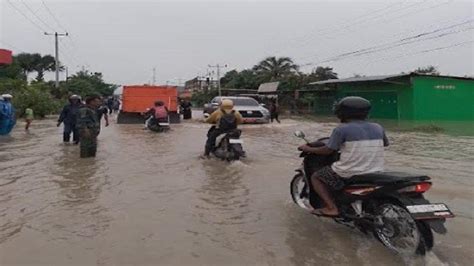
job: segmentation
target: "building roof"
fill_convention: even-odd
[[[280,82],[271,82],[267,83],[261,83],[258,89],[258,93],[273,93],[277,91],[278,87]]]
[[[459,79],[474,80],[473,78],[464,77],[448,76],[435,75],[412,73],[406,73],[406,74],[384,75],[374,76],[354,77],[342,79],[332,79],[321,81],[309,83],[309,85],[321,85],[328,84],[345,83],[362,82],[377,81],[381,81],[399,78],[405,77],[418,76],[438,77],[443,78],[450,78]]]

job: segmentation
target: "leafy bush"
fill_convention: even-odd
[[[17,111],[17,116],[23,116],[26,108],[30,108],[33,109],[35,115],[39,117],[45,117],[46,115],[58,113],[62,105],[62,101],[55,99],[49,94],[47,90],[47,86],[43,83],[39,83],[30,85],[15,93],[13,100],[13,104]]]
[[[204,91],[194,92],[192,96],[192,101],[194,105],[195,106],[200,107],[204,105],[205,103],[209,103],[214,97],[218,96],[218,90],[214,89],[210,89],[212,90]]]

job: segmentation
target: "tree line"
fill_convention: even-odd
[[[225,88],[244,89],[256,90],[261,83],[276,81],[280,81],[280,89],[287,91],[298,89],[311,82],[338,78],[338,74],[333,71],[333,68],[320,66],[315,68],[309,73],[300,72],[300,67],[289,57],[273,57],[268,57],[258,63],[251,68],[242,70],[243,71],[232,70],[226,73],[221,79],[221,86]]]
[[[21,53],[14,56],[12,64],[4,66],[0,66],[0,94],[9,93],[14,96],[13,103],[17,110],[17,115],[22,115],[26,108],[32,108],[37,116],[43,117],[49,114],[57,113],[65,103],[70,95],[76,94],[85,97],[86,95],[97,94],[104,96],[112,95],[114,91],[118,86],[113,84],[106,83],[103,78],[102,74],[98,72],[80,71],[70,76],[64,81],[60,81],[59,87],[55,87],[54,81],[45,81],[44,78],[45,73],[55,71],[56,65],[54,57],[50,55],[43,55],[36,53]],[[64,71],[64,67],[60,64],[59,71]]]
[[[311,108],[315,100],[315,95],[310,93],[301,94],[299,99],[294,99],[294,91],[302,89],[310,83],[320,81],[331,79],[338,79],[338,75],[331,66],[319,66],[314,68],[308,73],[302,72],[299,65],[295,64],[293,60],[289,57],[278,57],[273,56],[263,59],[252,67],[239,71],[235,69],[227,72],[220,80],[221,88],[235,89],[257,90],[261,83],[280,81],[279,92],[280,98],[285,104],[294,108]],[[217,95],[217,91],[212,89],[193,94],[193,101],[198,105],[208,102]],[[427,66],[418,68],[410,72],[421,74],[440,75],[438,69],[434,66]],[[359,74],[354,74],[354,77],[363,77]]]

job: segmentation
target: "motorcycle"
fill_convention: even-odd
[[[150,116],[146,119],[145,126],[146,128],[152,131],[157,132],[164,132],[170,130],[170,127],[169,118],[168,121],[159,121],[151,116]]]
[[[218,158],[229,161],[238,160],[241,158],[247,156],[242,146],[243,142],[240,138],[241,134],[241,130],[237,129],[232,130],[232,131],[222,134],[216,138],[216,146],[212,153]]]
[[[445,234],[447,230],[444,225],[446,218],[451,218],[455,216],[444,203],[431,204],[422,194],[429,190],[432,185],[430,177],[423,175],[416,175],[404,173],[388,172],[379,172],[350,177],[345,182],[345,186],[340,190],[331,192],[339,210],[339,216],[332,218],[335,222],[357,229],[366,234],[372,234],[384,245],[395,252],[405,254],[418,254],[423,255],[433,247],[434,243],[433,231],[440,234]],[[302,167],[296,170],[296,174],[290,183],[291,195],[294,202],[302,208],[309,210],[322,208],[323,204],[310,182],[310,178],[314,172],[325,166],[330,165],[339,159],[339,153],[335,152],[329,156],[317,155],[303,152],[299,155],[303,160]],[[311,143],[306,140],[304,132],[296,131],[295,136],[304,140],[312,147],[321,147],[328,143],[329,138],[323,138]]]

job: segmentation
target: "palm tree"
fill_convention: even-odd
[[[44,72],[49,71],[55,71],[56,69],[55,58],[50,55],[41,56],[40,54],[36,53],[32,54],[26,53],[22,53],[17,55],[14,59],[22,70],[23,75],[27,80],[28,75],[32,72],[37,72],[36,81],[44,81]],[[59,70],[61,71],[65,68],[60,65]]]
[[[282,57],[278,58],[274,57],[268,57],[260,62],[259,64],[255,65],[253,69],[256,73],[267,81],[275,81],[286,76],[296,73],[298,70],[298,66],[294,63],[292,59],[288,57]]]
[[[34,66],[34,69],[37,73],[36,81],[43,81],[44,79],[44,72],[47,71],[55,71],[56,68],[55,59],[53,56],[49,55],[42,56],[38,63]],[[60,69],[61,71],[61,66]]]
[[[329,67],[322,67],[318,66],[315,70],[314,68],[312,72],[310,75],[310,76],[313,80],[314,81],[319,81],[331,79],[336,79],[338,78],[338,74],[333,71],[333,68]]]
[[[39,54],[20,53],[13,59],[17,61],[23,72],[23,75],[27,78],[29,73],[33,72],[41,60],[41,55]]]

